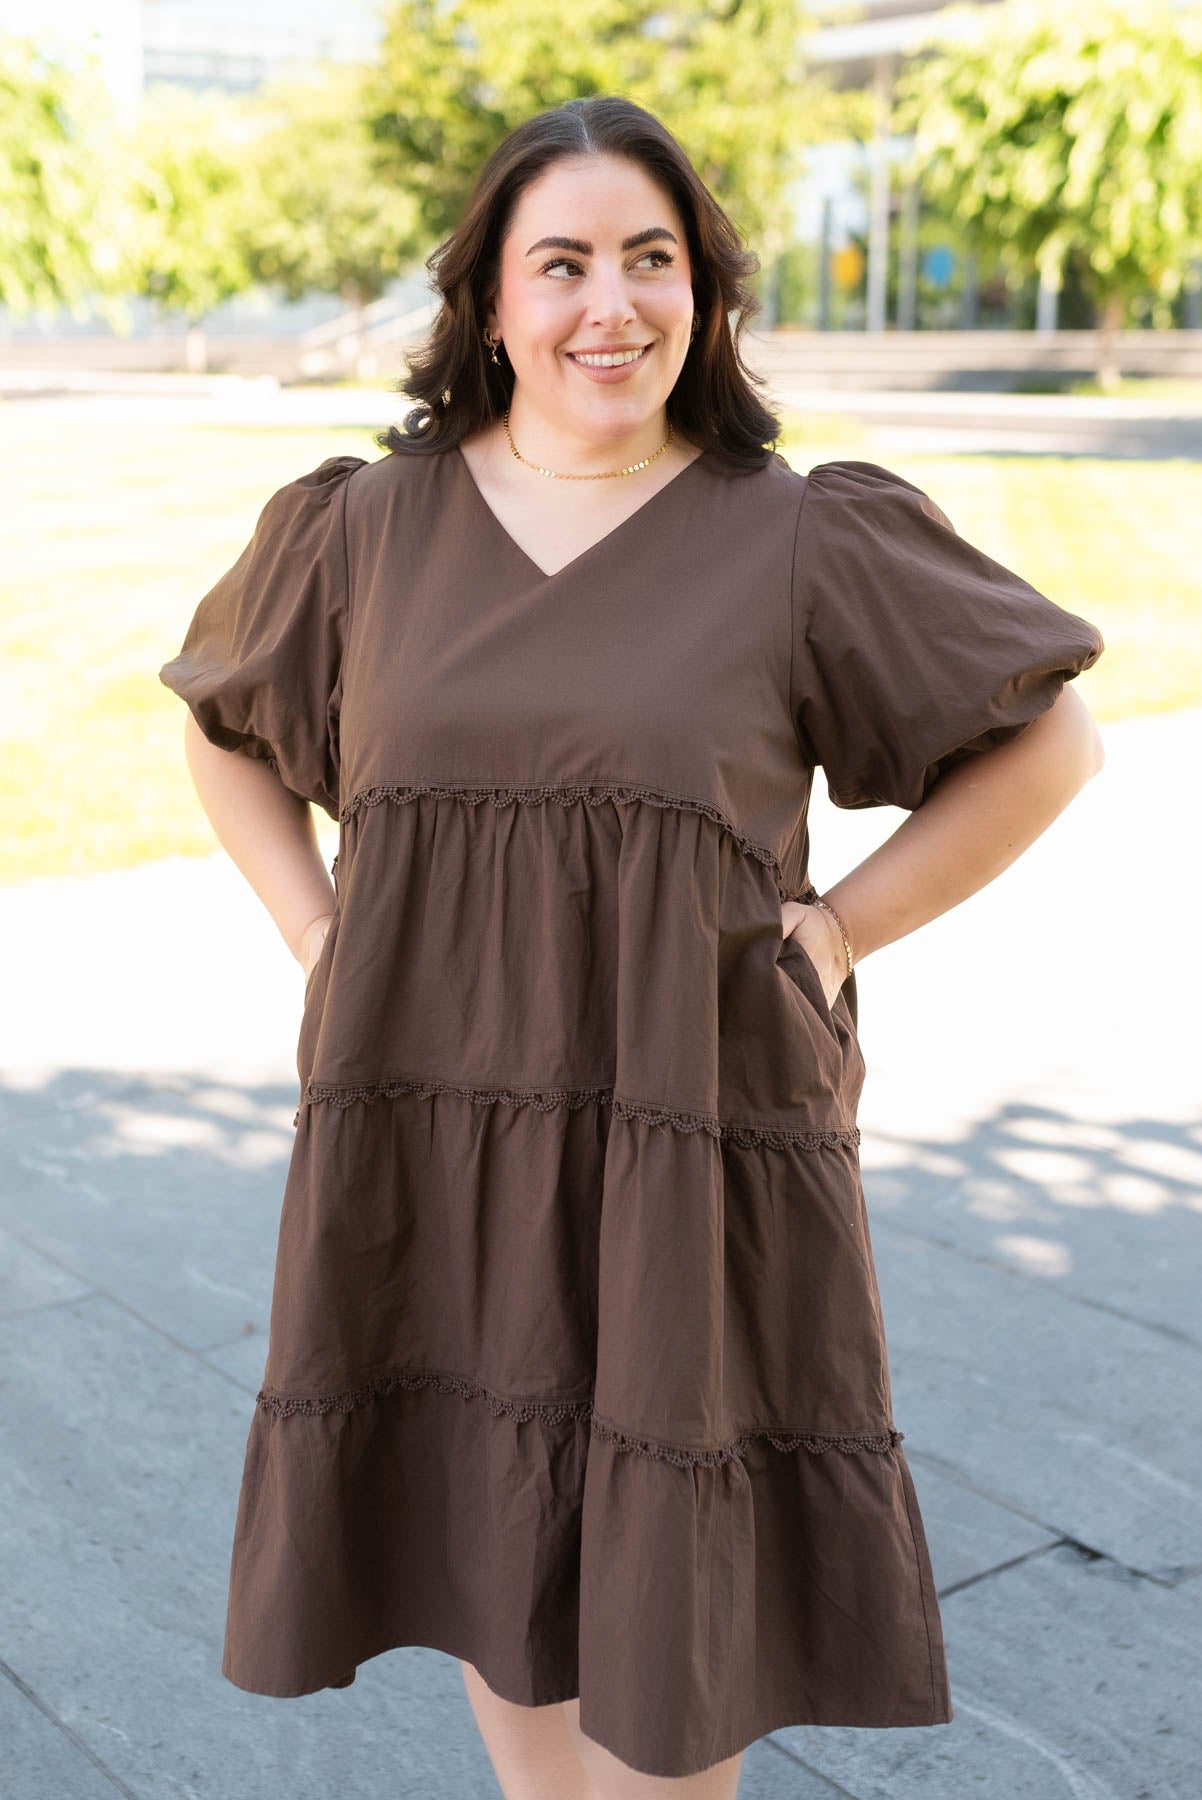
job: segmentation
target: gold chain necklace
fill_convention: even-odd
[[[563,474],[529,462],[518,451],[509,429],[509,408],[504,415],[504,426],[509,445],[515,457],[525,465],[550,478],[583,480],[608,478],[630,474],[646,467],[668,448],[673,436],[673,426],[669,420],[668,434],[662,446],[650,456],[619,470],[602,472],[598,474]]]

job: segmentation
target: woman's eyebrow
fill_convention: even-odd
[[[542,248],[557,248],[589,255],[593,254],[593,245],[585,240],[562,236],[548,236],[538,240],[525,251],[527,256]],[[621,249],[625,251],[657,239],[666,239],[674,244],[678,241],[672,232],[663,227],[651,227],[622,240]]]

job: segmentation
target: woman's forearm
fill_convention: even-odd
[[[967,758],[944,774],[921,807],[915,809],[886,841],[824,893],[843,918],[856,962],[946,912],[995,878],[1041,835],[1103,763],[1104,752],[1096,724],[1077,694],[1066,684],[1056,702],[1010,742]]]
[[[210,744],[190,712],[185,722],[185,751],[189,770],[201,804],[221,844],[269,912],[292,954],[304,968],[312,938],[308,927],[334,910],[335,893],[322,857],[309,804],[284,788],[273,769],[265,762]]]

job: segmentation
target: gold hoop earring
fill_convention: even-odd
[[[490,328],[486,326],[482,334],[484,343],[489,347],[492,361],[499,366],[499,359],[497,355],[497,347],[501,340],[492,336]]]

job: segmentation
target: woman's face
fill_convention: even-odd
[[[620,440],[663,421],[663,409],[689,351],[694,304],[685,226],[669,194],[636,163],[609,155],[560,159],[524,189],[502,246],[499,290],[485,316],[493,335],[501,338],[515,374],[514,419],[537,417],[543,436],[574,438],[585,444]],[[588,367],[574,359],[583,351],[645,347],[641,358],[627,366]]]

